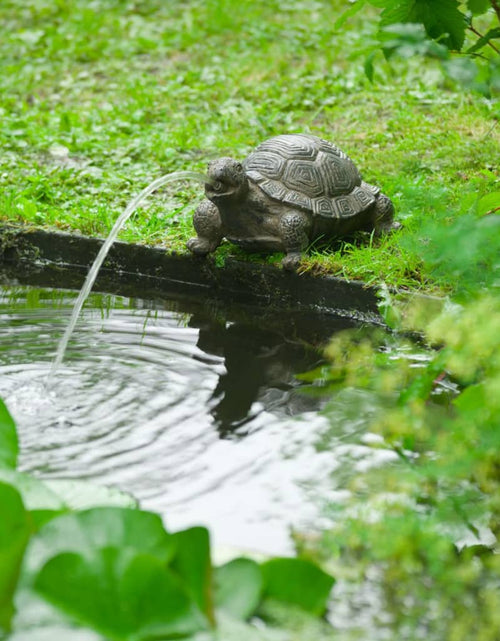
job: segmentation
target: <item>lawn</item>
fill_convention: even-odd
[[[312,248],[300,269],[331,273],[353,279],[428,291],[447,289],[421,259],[422,229],[433,223],[444,229],[458,217],[475,211],[480,197],[499,189],[499,142],[498,109],[494,101],[466,92],[444,77],[437,62],[416,58],[388,62],[376,57],[374,84],[367,78],[363,67],[377,28],[375,15],[366,10],[336,29],[335,22],[348,3],[344,0],[314,2],[262,0],[232,2],[228,0],[112,1],[3,0],[0,11],[4,34],[0,42],[3,74],[0,78],[0,219],[104,237],[128,201],[154,179],[167,172],[186,169],[203,170],[209,160],[222,154],[242,158],[260,141],[280,133],[309,132],[335,142],[355,160],[365,180],[379,185],[393,200],[404,231],[382,240],[361,238],[352,243],[339,243],[324,253]],[[184,251],[185,241],[193,235],[192,214],[202,195],[201,184],[186,183],[165,188],[135,214],[119,238]],[[240,250],[225,245],[217,251],[221,260],[229,254],[247,258]]]

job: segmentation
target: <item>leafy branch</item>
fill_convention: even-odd
[[[416,55],[431,57],[439,59],[446,74],[470,88],[477,90],[488,96],[500,86],[500,49],[494,41],[500,39],[500,0],[357,0],[336,22],[336,27],[341,27],[344,22],[368,4],[381,9],[378,36],[378,48],[382,50],[387,59],[396,54],[407,58]],[[365,67],[369,79],[373,81],[373,65],[374,51],[368,57]],[[484,34],[473,21],[480,16],[483,22],[487,23],[489,16],[490,22],[488,29]],[[466,33],[472,34],[477,40],[465,50]],[[462,59],[454,61],[450,59],[451,54],[459,54]]]

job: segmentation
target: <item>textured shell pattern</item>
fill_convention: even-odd
[[[279,135],[262,143],[245,160],[243,164],[248,178],[257,184],[270,197],[276,200],[326,218],[344,218],[353,216],[365,210],[374,203],[379,190],[363,181],[354,164],[346,154],[329,142],[314,136],[303,134]]]

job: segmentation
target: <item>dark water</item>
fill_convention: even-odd
[[[329,427],[329,422],[321,413],[323,401],[296,378],[296,374],[315,368],[323,359],[317,345],[337,329],[354,325],[349,320],[301,314],[277,318],[275,313],[257,308],[224,309],[212,301],[179,304],[92,294],[70,343],[66,359],[49,388],[46,383],[50,366],[77,292],[4,286],[0,299],[0,393],[17,421],[22,446],[20,467],[41,477],[87,479],[99,484],[115,485],[139,498],[142,506],[162,514],[168,527],[175,529],[196,523],[209,526],[217,544],[280,553],[290,551],[289,528],[316,525],[320,515],[312,494],[317,495],[337,463],[316,444]]]

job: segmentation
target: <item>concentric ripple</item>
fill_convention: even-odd
[[[74,293],[18,288],[4,290],[0,302],[0,393],[18,423],[21,442],[21,468],[44,478],[72,478],[119,486],[139,499],[143,507],[162,513],[168,526],[175,529],[196,523],[209,525],[217,543],[283,553],[289,549],[288,528],[317,516],[304,488],[324,465],[325,455],[316,451],[314,440],[325,421],[317,412],[318,402],[298,392],[295,374],[318,364],[318,354],[299,343],[292,343],[275,332],[257,329],[204,312],[199,304],[187,312],[146,301],[101,295],[91,296],[70,343],[64,363],[48,384],[48,373],[74,299]]]

